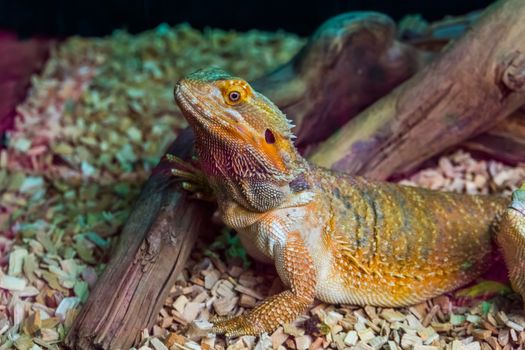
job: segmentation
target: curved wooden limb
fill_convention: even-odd
[[[177,276],[183,268],[198,235],[210,227],[211,210],[209,206],[191,199],[175,185],[170,170],[171,164],[167,161],[163,161],[155,169],[152,175],[145,185],[122,231],[119,244],[110,261],[72,327],[66,339],[66,345],[75,349],[127,349],[135,344],[142,330],[153,326],[157,318],[158,312],[166,298]],[[193,135],[186,130],[182,133],[168,151],[186,160],[191,155]]]
[[[395,173],[403,172],[415,167],[425,160],[460,142],[490,129],[525,103],[525,40],[525,22],[521,20],[525,14],[525,2],[518,0],[509,0],[498,2],[486,11],[474,28],[422,71],[352,120],[311,154],[311,160],[320,165],[355,174],[365,174],[370,178],[385,179]]]
[[[497,159],[506,163],[512,164],[525,163],[525,109],[522,108],[514,113],[491,129],[484,133],[466,141],[459,146],[473,152],[485,155],[493,159]]]
[[[359,112],[418,71],[429,60],[430,55],[395,40],[396,32],[395,24],[387,15],[371,12],[351,12],[334,17],[323,24],[310,38],[307,44],[291,61],[272,73],[252,82],[255,89],[272,100],[296,125],[294,132],[298,138],[297,145],[301,147],[324,140]]]

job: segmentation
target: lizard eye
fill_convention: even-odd
[[[265,139],[266,143],[270,144],[274,144],[276,140],[275,141],[275,137],[273,133],[270,129],[266,129],[265,132]]]
[[[241,93],[238,91],[233,90],[235,91],[230,91],[228,94],[228,98],[231,103],[236,103],[240,101],[241,97]]]
[[[235,105],[239,104],[247,99],[252,93],[251,88],[245,81],[237,79],[233,79],[235,80],[222,81],[218,83],[218,86],[221,90],[222,95],[225,103],[229,105]]]

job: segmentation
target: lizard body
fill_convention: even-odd
[[[274,263],[280,277],[289,289],[266,300],[252,310],[240,316],[216,322],[212,330],[229,335],[256,334],[275,329],[279,324],[292,321],[317,298],[325,302],[394,307],[413,304],[470,282],[488,267],[493,249],[493,228],[508,202],[505,198],[494,196],[470,196],[373,181],[316,167],[300,156],[294,146],[290,124],[282,112],[269,100],[252,89],[248,83],[219,70],[197,71],[177,83],[175,95],[178,104],[195,133],[197,155],[203,176],[214,194],[223,223],[237,231],[248,253],[256,259]]]

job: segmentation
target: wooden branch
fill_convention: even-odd
[[[500,122],[496,126],[484,133],[466,141],[457,147],[465,149],[475,154],[502,161],[509,164],[515,165],[519,163],[525,163],[525,107],[522,108]],[[428,24],[420,18],[416,17],[402,21],[397,35],[406,43],[423,50],[438,52],[442,50],[445,45],[465,34],[473,25],[480,15],[480,10],[458,17],[448,17],[442,20]]]
[[[466,33],[479,18],[481,12],[477,11],[463,16],[447,18],[427,25],[420,32],[416,32],[408,26],[404,26],[396,36],[394,22],[387,16],[371,12],[347,13],[331,19],[322,25],[310,39],[306,47],[288,63],[272,73],[258,79],[252,83],[256,89],[272,99],[297,125],[295,132],[299,136],[297,144],[303,151],[306,147],[315,148],[315,144],[326,139],[366,107],[373,103],[414,74],[436,56],[431,51],[439,51],[452,40],[456,40]],[[525,161],[525,148],[522,142],[523,134],[520,129],[509,128],[505,119],[492,129],[472,140],[464,143],[461,147],[513,164]],[[393,38],[397,37],[403,38],[403,43]],[[429,51],[414,50],[412,47]]]
[[[525,21],[525,2],[518,0],[498,1],[486,12],[472,30],[454,44],[449,49],[419,73],[345,125],[342,129],[316,149],[311,158],[316,164],[351,173],[365,175],[371,178],[385,179],[397,172],[402,172],[414,167],[445,149],[488,130],[525,103]]]
[[[525,163],[525,109],[520,109],[504,120],[487,132],[464,142],[460,147],[464,148],[475,153],[478,153],[510,164]]]
[[[169,165],[164,160],[155,169],[152,175],[145,185],[133,210],[122,231],[119,244],[104,272],[99,279],[87,302],[81,310],[66,338],[66,346],[77,349],[127,349],[135,344],[142,330],[153,326],[164,301],[184,265],[198,235],[210,227],[211,209],[203,203],[192,200],[174,184],[169,171]],[[170,148],[169,152],[185,159],[192,152],[193,136],[187,128]]]
[[[294,132],[298,138],[299,147],[324,140],[359,112],[411,76],[425,64],[431,56],[395,40],[395,23],[387,16],[372,12],[353,12],[337,16],[324,23],[310,38],[306,46],[291,61],[274,72],[253,82],[254,88],[269,98],[281,108],[296,125]]]
[[[423,19],[417,16],[411,16],[401,21],[398,32],[398,37],[405,43],[422,50],[434,52],[439,52],[448,44],[452,41],[458,39],[466,33],[480,17],[482,11],[475,11],[461,16],[447,17],[441,20],[432,23],[428,23]]]

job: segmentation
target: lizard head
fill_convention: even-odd
[[[269,99],[257,92],[243,79],[234,77],[219,69],[209,69],[195,72],[180,80],[175,87],[175,98],[183,114],[195,132],[197,153],[202,170],[210,177],[218,179],[225,179],[235,186],[249,186],[239,191],[246,192],[265,185],[278,187],[290,182],[304,169],[306,163],[295,149],[293,142],[292,126],[286,117]]]
[[[240,178],[252,177],[267,178],[272,177],[286,179],[292,176],[297,167],[299,157],[293,144],[292,125],[281,111],[269,99],[255,91],[244,79],[233,77],[218,68],[198,71],[179,81],[175,89],[176,100],[184,115],[196,133],[198,152],[205,162],[208,160],[215,164],[205,164],[215,171],[224,170],[230,175]],[[217,165],[223,169],[214,169]]]

